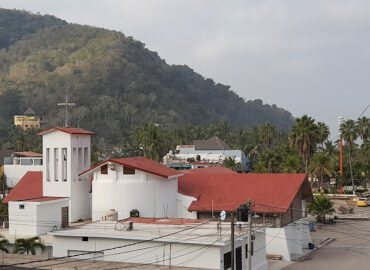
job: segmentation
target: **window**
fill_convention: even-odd
[[[231,252],[228,252],[224,254],[224,269],[232,268],[231,267]]]
[[[108,165],[106,164],[102,166],[101,167],[101,174],[108,174]]]
[[[88,237],[82,237],[82,241],[88,241]]]
[[[135,174],[135,169],[123,166],[123,174],[132,174],[130,175]]]
[[[58,170],[59,166],[59,158],[58,154],[59,156],[58,148],[54,148],[54,181],[58,181],[59,179],[59,174]]]
[[[19,209],[25,209],[25,205],[23,204],[19,204]]]
[[[49,181],[50,181],[50,153],[49,148],[46,148],[46,180]]]
[[[62,181],[67,181],[67,148],[62,148]]]

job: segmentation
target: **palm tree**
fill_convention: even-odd
[[[32,256],[36,254],[36,248],[40,248],[42,252],[43,251],[47,248],[46,247],[45,245],[40,238],[41,237],[35,236],[37,237],[15,239],[17,240],[15,242],[15,247],[13,253],[25,254],[25,252],[28,256],[31,252]]]
[[[318,133],[318,143],[322,144],[321,145],[322,150],[324,145],[324,143],[328,138],[330,134],[329,127],[323,122],[319,122],[317,123]]]
[[[275,127],[268,123],[264,123],[264,124],[260,126],[259,131],[260,138],[261,138],[266,148],[269,150],[276,132]]]
[[[229,158],[225,158],[222,164],[225,167],[233,170],[234,171],[240,170],[241,168],[241,164],[236,162],[235,159],[235,157],[227,157]]]
[[[309,171],[309,165],[311,157],[313,154],[317,144],[319,140],[318,128],[316,124],[314,119],[304,114],[301,118],[296,118],[296,123],[293,127],[291,132],[289,135],[289,139],[291,146],[295,147],[299,152],[302,157],[303,161],[305,164],[306,175]]]
[[[0,234],[0,250],[6,253],[9,253],[9,250],[4,246],[7,245],[9,242],[4,236]]]
[[[319,177],[320,181],[320,188],[323,187],[324,177],[329,177],[333,174],[334,170],[334,165],[332,159],[327,155],[323,153],[318,153],[314,154],[311,160],[311,162],[310,169],[313,176]]]
[[[361,117],[363,118],[358,118],[357,120],[358,132],[364,144],[369,139],[370,125],[370,119],[365,116]]]
[[[358,128],[355,121],[350,119],[345,121],[340,125],[339,131],[340,131],[341,138],[343,138],[346,143],[348,147],[348,154],[349,158],[350,170],[352,182],[353,193],[355,196],[354,184],[354,180],[352,167],[351,150],[356,139],[357,139],[358,135]]]

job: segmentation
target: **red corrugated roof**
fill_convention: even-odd
[[[10,201],[24,200],[26,199],[39,198],[43,196],[42,179],[42,172],[36,171],[28,171],[21,179],[9,193],[2,202],[4,203],[8,203]]]
[[[80,175],[90,172],[95,169],[103,165],[108,162],[111,162],[122,165],[126,167],[137,169],[148,173],[160,176],[166,178],[168,178],[172,176],[177,176],[182,175],[182,173],[178,171],[171,168],[169,168],[159,163],[144,157],[133,157],[129,158],[124,158],[110,159],[100,163],[86,171],[81,173]]]
[[[42,131],[36,134],[41,135],[42,135],[49,132],[56,130],[57,130],[71,134],[91,135],[95,135],[95,133],[90,131],[85,130],[80,128],[64,127],[59,127],[55,126],[57,127],[51,127]]]
[[[189,211],[230,211],[234,210],[240,205],[247,202],[251,198],[255,204],[254,211],[259,212],[278,212],[282,213],[286,212],[302,185],[309,185],[304,174],[193,174],[189,173],[179,177],[179,193],[197,198],[198,199],[193,201],[189,207]],[[312,193],[310,189],[306,189],[308,194],[305,195],[312,199]]]
[[[24,152],[14,152],[14,154],[22,157],[42,157],[43,155],[39,153],[28,151]]]
[[[228,168],[221,166],[214,166],[212,167],[208,167],[192,169],[183,170],[181,171],[185,173],[200,174],[228,174],[230,173],[234,174],[238,173]]]

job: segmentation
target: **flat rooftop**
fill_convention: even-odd
[[[180,219],[156,219],[135,218],[123,220],[118,222],[114,221],[98,221],[72,228],[69,228],[53,232],[49,232],[48,235],[70,237],[83,237],[106,238],[132,240],[151,240],[155,242],[162,242],[183,243],[205,245],[223,246],[230,241],[230,222],[222,222],[220,226],[216,221]],[[235,233],[235,237],[246,237],[248,231],[246,222],[236,225]],[[133,221],[133,230],[126,230],[124,224],[129,221]]]

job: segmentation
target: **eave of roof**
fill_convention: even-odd
[[[71,134],[86,135],[95,135],[95,133],[90,131],[79,128],[66,127],[62,127],[54,126],[56,127],[51,127],[44,130],[36,134],[38,135],[42,135],[52,131],[54,131],[56,130]]]
[[[161,177],[170,179],[176,177],[183,175],[183,173],[180,173],[176,170],[167,167],[159,163],[144,157],[133,157],[131,158],[127,158],[111,159],[104,161],[85,171],[79,174],[80,176],[89,173],[105,164],[109,162],[115,163],[126,167],[143,171],[147,173],[153,174]]]

